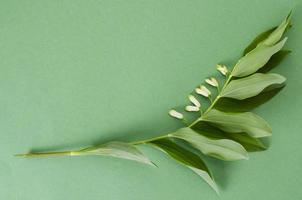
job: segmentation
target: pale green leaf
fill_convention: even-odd
[[[255,138],[271,136],[272,132],[271,128],[270,127],[266,121],[257,115],[253,113],[249,112],[239,113],[227,113],[213,109],[207,113],[203,116],[201,120],[208,122],[224,131],[234,133],[240,133],[244,132]]]
[[[291,11],[288,15],[281,23],[278,27],[274,27],[259,34],[245,49],[243,53],[243,55],[245,55],[249,52],[251,51],[259,45],[263,45],[262,44],[269,46],[273,45],[279,41],[289,26],[290,25],[290,21]]]
[[[190,128],[182,128],[175,132],[176,133],[171,134],[171,137],[173,137],[181,139],[189,143],[194,147],[199,150],[204,154],[213,157],[223,160],[229,161],[236,160],[244,159],[248,159],[248,155],[247,152],[242,145],[232,140],[226,139],[211,139],[196,132]]]
[[[270,46],[275,44],[280,40],[287,28],[290,24],[291,11],[288,15],[276,29],[269,35],[266,39],[259,43],[259,45],[263,45]]]
[[[233,76],[237,77],[241,77],[249,75],[257,71],[267,63],[271,57],[273,55],[282,49],[287,39],[288,38],[284,38],[283,40],[273,46],[259,45],[253,50],[248,53],[238,61],[233,70],[231,74]]]
[[[174,159],[187,167],[193,171],[197,174],[203,179],[219,194],[219,191],[217,186],[208,168],[204,162],[199,156],[192,152],[175,143],[175,142],[169,139],[159,139],[161,140],[156,140],[151,142],[151,143]]]
[[[147,157],[143,155],[143,153],[138,150],[135,146],[127,143],[115,141],[93,147],[89,147],[79,151],[73,152],[73,155],[96,155],[109,156],[126,159],[135,161],[147,164],[154,165]]]
[[[283,84],[273,85],[266,88],[259,94],[256,96],[242,100],[240,100],[229,98],[221,98],[217,101],[213,107],[218,110],[226,112],[244,112],[249,111],[265,103],[271,99],[276,95],[283,89],[285,85]]]
[[[250,76],[243,78],[231,81],[222,91],[220,95],[222,97],[227,97],[236,99],[240,100],[248,98],[255,96],[259,94],[266,88],[272,85],[284,83],[286,79],[282,76],[278,74],[272,74],[274,73],[268,74],[257,73]]]
[[[257,45],[268,37],[277,27],[272,27],[274,28],[270,28],[270,29],[265,31],[261,33],[253,39],[253,40],[244,50],[243,55],[245,55],[252,50],[257,47]]]

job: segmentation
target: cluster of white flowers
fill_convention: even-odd
[[[191,95],[189,95],[189,101],[194,105],[187,105],[185,108],[186,111],[191,112],[196,112],[200,111],[201,107],[201,103],[197,100],[195,96]],[[202,85],[201,85],[195,89],[195,91],[197,94],[210,99],[211,101],[211,92],[206,86]],[[219,89],[219,84],[217,80],[213,77],[209,77],[211,78],[208,78],[204,81],[209,85],[215,87],[218,89]],[[173,109],[169,111],[169,115],[173,117],[178,119],[182,119],[184,118],[183,114]],[[219,65],[219,63],[216,67],[216,68],[222,75],[226,76],[228,72],[228,70],[226,66],[224,65]]]

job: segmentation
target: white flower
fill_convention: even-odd
[[[195,112],[199,111],[199,107],[195,106],[193,106],[189,105],[185,107],[185,110],[191,112]]]
[[[183,114],[178,112],[177,111],[172,109],[172,110],[169,111],[169,115],[175,118],[179,119],[183,119]]]
[[[194,106],[199,107],[197,108],[201,107],[201,105],[199,101],[192,95],[189,95],[189,99],[192,104],[194,104]]]
[[[206,79],[205,82],[212,86],[217,87],[219,86],[217,85],[219,85],[217,80],[214,78],[213,77]]]
[[[211,93],[205,86],[201,85],[200,87],[195,89],[196,93],[206,97],[208,97],[212,94]]]
[[[217,64],[216,69],[220,72],[222,73],[220,74],[226,75],[228,72],[228,70],[226,66],[224,65]]]

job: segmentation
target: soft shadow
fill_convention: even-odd
[[[219,187],[221,190],[225,190],[227,188],[228,182],[228,170],[230,166],[230,163],[228,163],[225,161],[223,161],[216,159],[208,157],[204,158],[204,159],[206,162],[214,177],[215,181],[219,186]]]
[[[264,137],[266,138],[261,138],[261,140],[267,149],[270,147],[271,142],[271,138],[269,137]]]
[[[124,127],[122,127],[117,131],[113,131],[109,133],[108,132],[104,134],[101,130],[94,134],[92,134],[97,136],[94,138],[88,138],[83,141],[83,140],[73,143],[63,143],[58,145],[44,146],[31,148],[29,152],[38,152],[55,151],[74,150],[78,150],[85,147],[89,146],[93,146],[105,143],[113,140],[118,141],[134,141],[146,139],[153,137],[159,136],[177,129],[184,125],[175,120],[168,121],[168,126],[167,123],[167,119],[163,119],[168,116],[161,116],[163,115],[155,117],[153,116],[148,116],[144,119],[140,119],[136,122],[133,122]]]

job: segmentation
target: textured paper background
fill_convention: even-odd
[[[301,131],[302,79],[302,6],[295,1],[286,0],[229,1],[195,0],[187,1],[173,0],[125,1],[105,0],[85,1],[79,0],[29,1],[1,0],[0,5],[0,161],[0,199],[31,200],[35,199],[52,200],[81,199],[132,200],[171,199],[175,200],[214,199],[277,200],[302,198],[301,182],[302,168],[302,135]],[[198,177],[160,152],[147,147],[141,148],[160,168],[154,168],[129,161],[100,157],[29,159],[16,158],[11,155],[32,149],[43,150],[61,150],[67,148],[77,148],[114,139],[130,140],[150,137],[178,128],[179,124],[167,116],[167,111],[173,106],[185,105],[187,94],[206,77],[213,74],[215,63],[222,62],[231,65],[237,60],[242,50],[256,34],[280,22],[294,6],[293,27],[288,33],[289,39],[286,47],[294,51],[279,68],[275,70],[288,78],[287,87],[273,100],[255,111],[269,121],[273,129],[273,136],[270,141],[270,149],[265,152],[252,154],[250,160],[229,163],[208,160],[222,191],[220,198]]]

